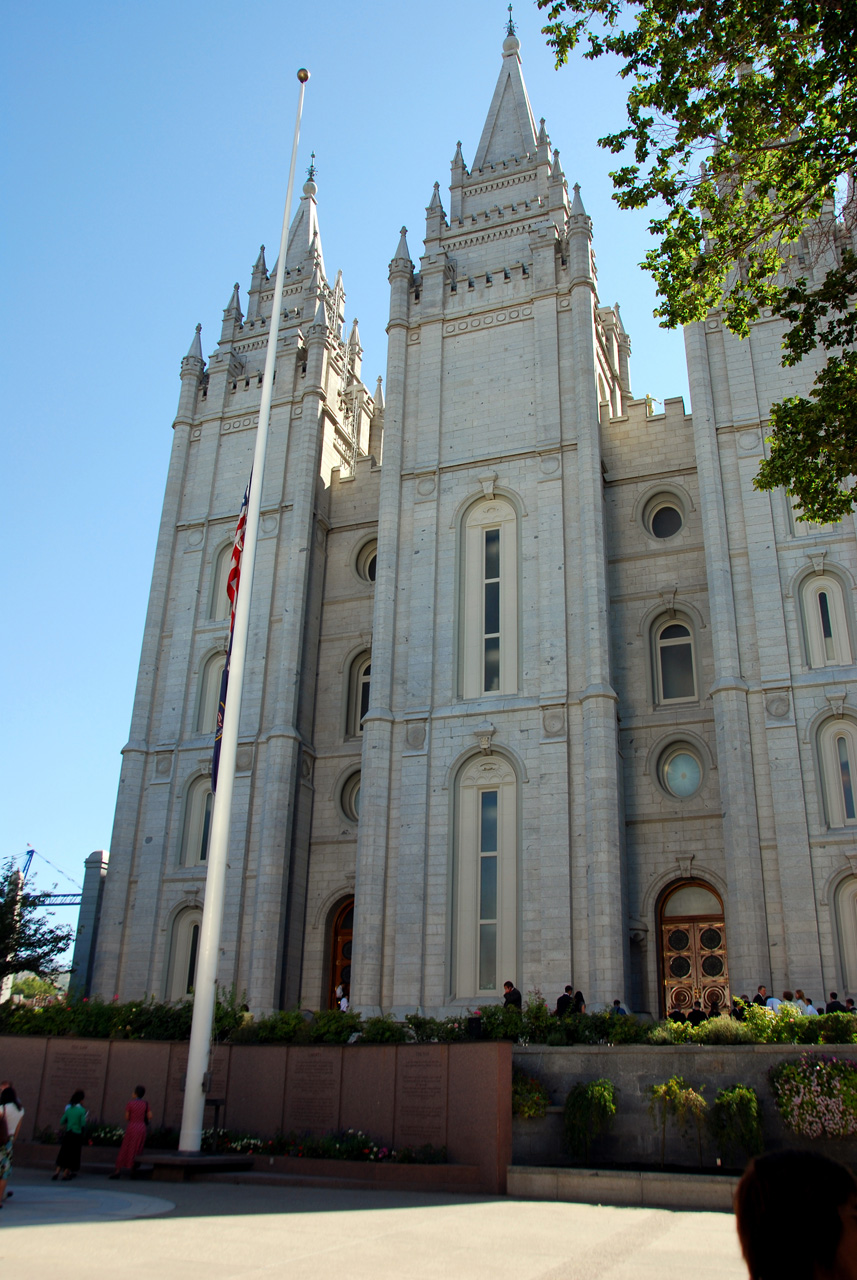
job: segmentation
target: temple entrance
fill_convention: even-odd
[[[660,910],[660,925],[663,992],[663,1014],[676,1007],[686,1013],[691,1009],[695,1000],[700,1000],[704,1012],[708,1014],[716,1007],[725,1012],[732,1006],[728,978],[724,912],[719,896],[707,885],[696,881],[681,883],[670,888],[663,899]]]
[[[350,998],[354,903],[353,896],[342,903],[334,916],[331,934],[330,969],[330,977],[328,997],[328,1007],[332,1008],[336,1005],[335,994],[337,986],[341,985]]]

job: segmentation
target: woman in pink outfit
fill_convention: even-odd
[[[134,1089],[134,1095],[127,1105],[125,1113],[126,1129],[116,1162],[115,1171],[108,1176],[113,1179],[119,1178],[121,1170],[133,1170],[135,1158],[142,1152],[147,1134],[147,1126],[152,1117],[148,1103],[144,1101],[146,1089],[140,1085]]]

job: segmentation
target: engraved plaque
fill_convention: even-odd
[[[448,1047],[437,1045],[399,1048],[397,1058],[397,1081],[394,1129],[394,1146],[418,1147],[428,1144],[440,1147],[446,1143],[448,1064]]]
[[[80,1089],[84,1091],[84,1105],[94,1119],[100,1115],[107,1071],[109,1041],[91,1041],[51,1040],[49,1044],[39,1108],[38,1127],[49,1126],[56,1129],[66,1105],[74,1091]],[[19,1089],[23,1092],[23,1082],[17,1081]]]
[[[181,1124],[184,1096],[184,1087],[189,1047],[187,1042],[172,1045],[167,1079],[164,1115],[164,1124],[168,1127],[178,1128]],[[214,1046],[210,1063],[211,1081],[206,1093],[206,1097],[225,1098],[227,1089],[229,1050],[227,1046]],[[203,1119],[203,1128],[213,1127],[214,1108],[206,1107]],[[221,1108],[220,1119],[221,1128],[227,1123],[225,1114]]]
[[[284,1131],[308,1132],[319,1135],[334,1131],[339,1127],[339,1106],[342,1060],[342,1050],[336,1046],[295,1048],[290,1049],[287,1067],[285,1109],[283,1125]]]

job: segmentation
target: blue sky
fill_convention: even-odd
[[[387,270],[404,223],[416,260],[433,183],[439,180],[444,203],[456,140],[471,164],[499,70],[506,10],[501,0],[305,5],[269,0],[67,4],[53,1],[6,6],[2,73],[4,171],[2,348],[4,355],[7,624],[3,644],[0,860],[21,855],[29,842],[60,872],[35,859],[34,883],[69,891],[93,848],[109,848],[121,750],[127,736],[182,358],[200,321],[205,355],[214,349],[234,281],[240,281],[243,303],[260,242],[276,257],[300,66],[310,68],[299,157],[301,173],[315,150],[322,245],[330,279],[343,268],[348,325],[359,316],[366,383],[385,373]],[[525,78],[536,119],[544,116],[570,183],[577,181],[594,226],[601,302],[619,301],[632,342],[632,383],[636,395],[687,396],[682,336],[658,329],[652,281],[637,267],[651,242],[644,216],[621,212],[611,200],[610,157],[595,141],[623,121],[624,92],[614,65],[582,62],[555,72],[533,3],[515,5]]]

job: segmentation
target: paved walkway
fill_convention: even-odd
[[[746,1280],[731,1214],[693,1213],[442,1195],[328,1190],[205,1183],[112,1183],[88,1175],[70,1186],[55,1185],[43,1174],[21,1171],[14,1175],[14,1198],[0,1211],[0,1275],[9,1280],[43,1280],[45,1275],[62,1275],[64,1280],[173,1280],[263,1280],[267,1277],[367,1280],[465,1277],[469,1280],[663,1280],[663,1276],[692,1275],[695,1280]]]

